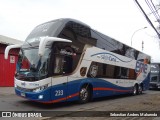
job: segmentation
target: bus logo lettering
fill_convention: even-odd
[[[103,55],[98,55],[97,58],[99,58],[103,60],[108,61],[119,62],[115,57],[110,55],[102,54]]]
[[[24,82],[21,83],[22,86],[26,86],[26,83]]]
[[[144,62],[138,61],[137,61],[135,70],[137,74],[138,73],[141,72],[146,74],[147,72],[147,64],[142,63]]]

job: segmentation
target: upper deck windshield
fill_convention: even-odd
[[[26,43],[29,43],[36,42],[40,40],[39,38],[41,37],[50,36],[57,36],[56,33],[58,29],[59,29],[62,24],[63,23],[59,20],[55,20],[55,21],[48,22],[40,25],[35,28],[29,35],[26,39]]]
[[[18,60],[16,68],[17,72],[15,76],[17,79],[27,81],[34,81],[39,80],[45,78],[48,73],[48,66],[50,54],[51,51],[50,48],[46,48],[45,51],[44,56],[40,57],[38,55],[38,48],[29,48],[27,49],[21,49],[20,51]]]

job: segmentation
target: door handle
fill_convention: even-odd
[[[64,85],[68,84],[65,82],[66,83],[61,83]]]

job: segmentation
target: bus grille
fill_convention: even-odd
[[[33,89],[31,89],[23,88],[18,86],[16,87],[19,91],[20,90],[24,92],[33,92]]]

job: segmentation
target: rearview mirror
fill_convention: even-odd
[[[4,57],[6,59],[8,59],[8,54],[11,49],[15,48],[19,48],[23,45],[22,44],[19,44],[15,45],[10,45],[6,47]]]
[[[70,40],[65,39],[54,37],[41,37],[41,40],[40,41],[38,54],[40,57],[44,55],[45,45],[46,47],[47,42],[56,42],[54,41],[61,42],[73,42]]]

